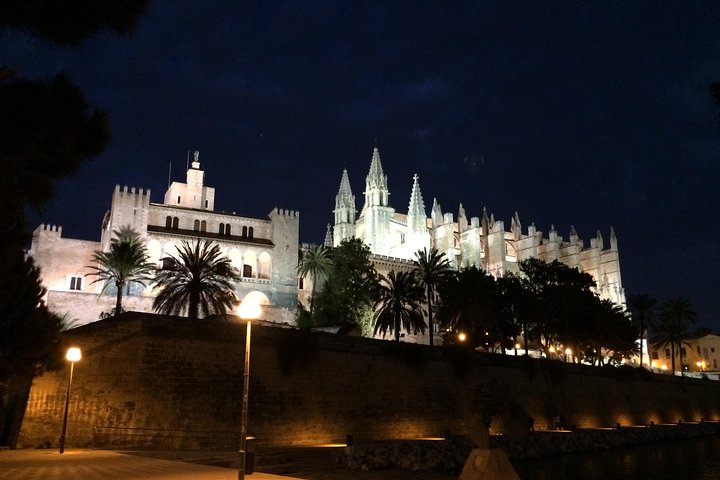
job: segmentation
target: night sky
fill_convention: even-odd
[[[378,143],[395,210],[406,213],[413,175],[418,173],[428,215],[435,196],[444,211],[456,215],[461,201],[469,216],[481,216],[483,206],[507,224],[517,210],[525,231],[532,221],[546,234],[552,223],[566,239],[572,224],[586,244],[599,228],[607,243],[611,225],[617,230],[625,294],[648,293],[662,300],[679,295],[689,297],[699,314],[699,323],[720,329],[720,318],[714,304],[720,284],[719,154],[720,140],[719,111],[708,92],[712,81],[720,81],[720,2],[708,2],[329,2],[188,2],[155,0],[136,33],[127,38],[102,33],[75,49],[56,48],[15,30],[1,32],[0,59],[26,77],[43,78],[65,71],[84,89],[89,102],[109,112],[114,139],[108,150],[58,186],[57,198],[34,220],[63,225],[63,236],[96,240],[115,183],[152,189],[152,200],[161,203],[172,161],[172,179],[184,181],[187,153],[198,149],[207,184],[216,188],[216,209],[264,218],[274,206],[301,211],[301,241],[319,243],[324,239],[343,167],[347,167],[359,210],[373,146]]]

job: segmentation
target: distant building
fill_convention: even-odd
[[[328,227],[325,243],[329,246],[338,246],[343,239],[359,238],[367,244],[374,255],[374,263],[382,274],[394,268],[401,269],[409,268],[417,250],[433,247],[445,255],[454,268],[477,266],[497,277],[518,270],[518,261],[529,258],[537,258],[549,262],[556,260],[590,274],[596,282],[596,291],[600,297],[625,306],[625,296],[622,284],[617,239],[611,227],[607,246],[599,230],[587,246],[571,226],[568,240],[560,236],[552,225],[546,237],[532,223],[524,234],[517,212],[510,221],[510,229],[506,231],[503,222],[484,210],[482,216],[468,218],[461,203],[456,221],[451,213],[443,213],[437,199],[433,200],[430,217],[427,216],[418,176],[414,176],[407,214],[398,213],[389,203],[388,179],[383,170],[378,147],[373,150],[369,172],[365,180],[364,204],[358,215],[347,169],[343,170],[333,212],[334,224]]]
[[[99,296],[101,282],[91,285],[96,277],[85,275],[91,272],[92,256],[95,251],[108,249],[114,231],[127,226],[136,231],[145,242],[151,261],[159,266],[162,258],[175,253],[182,241],[210,240],[217,243],[242,275],[242,280],[234,286],[240,300],[250,291],[259,291],[267,296],[271,304],[263,316],[268,320],[292,323],[298,296],[296,269],[298,258],[299,212],[274,208],[266,219],[250,218],[231,212],[214,212],[215,189],[204,184],[204,171],[200,169],[199,156],[195,151],[193,162],[187,171],[186,182],[171,182],[162,203],[151,202],[150,190],[116,186],[112,196],[111,205],[102,222],[100,242],[63,238],[61,226],[41,225],[34,232],[29,254],[41,268],[42,282],[48,292],[46,302],[50,309],[59,314],[65,314],[78,325],[97,320],[102,312],[110,312],[114,306],[113,286],[109,295]],[[125,310],[152,312],[153,289],[134,284],[128,286],[123,301]]]
[[[679,353],[677,344],[674,349],[676,371],[705,372],[716,372],[720,371],[720,336],[713,334],[708,334],[698,337],[684,339],[681,344]],[[672,350],[670,346],[657,346],[650,344],[651,367],[663,370],[670,370],[672,367]],[[680,363],[680,357],[682,354],[682,369]]]

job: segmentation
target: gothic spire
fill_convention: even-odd
[[[431,216],[433,227],[437,226],[442,225],[443,221],[443,215],[439,204],[436,198],[434,198],[432,207]]]
[[[329,223],[327,226],[325,239],[324,242],[324,246],[329,248],[333,246],[333,229],[332,227]]]
[[[427,228],[427,224],[425,208],[420,188],[418,175],[416,173],[413,178],[413,185],[408,210],[407,224],[410,229],[414,231],[422,231]]]
[[[459,204],[458,217],[458,227],[460,232],[466,231],[468,227],[468,223],[466,213],[462,203]]]
[[[355,223],[355,198],[352,192],[347,169],[343,169],[341,180],[338,192],[336,196],[336,201],[334,213],[335,215],[335,224],[350,223]]]
[[[373,151],[370,169],[366,179],[365,202],[365,207],[374,206],[388,206],[388,199],[389,193],[387,185],[387,177],[383,171],[379,153],[379,150],[376,146]]]

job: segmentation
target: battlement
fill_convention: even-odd
[[[138,195],[150,197],[151,189],[145,189],[133,187],[128,187],[127,185],[123,186],[116,184],[115,193],[130,195]]]
[[[58,236],[62,236],[62,226],[58,225],[40,224],[34,233],[40,233],[41,231],[45,232],[49,232],[49,234]]]
[[[270,212],[269,216],[276,215],[281,215],[295,218],[299,218],[300,212],[298,211],[291,210],[285,209],[281,209],[277,207],[276,207]]]

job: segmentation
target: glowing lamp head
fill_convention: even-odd
[[[460,342],[464,342],[467,338],[466,334],[461,332],[462,333],[459,333],[457,337]]]
[[[549,352],[551,353],[555,353],[555,349],[554,346],[550,346],[549,348]]]
[[[668,369],[667,365],[663,364],[661,367],[662,370],[666,370]]]
[[[697,367],[701,367],[702,366],[702,362],[701,361],[697,361],[699,362],[696,362]]]
[[[566,348],[565,350],[565,354],[567,355],[571,355],[573,353],[571,349],[570,348]]]
[[[81,360],[82,356],[80,348],[76,347],[70,347],[67,351],[65,357],[67,361],[74,362]]]
[[[522,346],[518,343],[515,344],[515,349],[520,349],[521,347]]]
[[[255,302],[251,301],[247,301],[243,300],[238,308],[238,314],[241,318],[245,319],[252,320],[259,318],[261,313],[261,309],[259,304]]]

